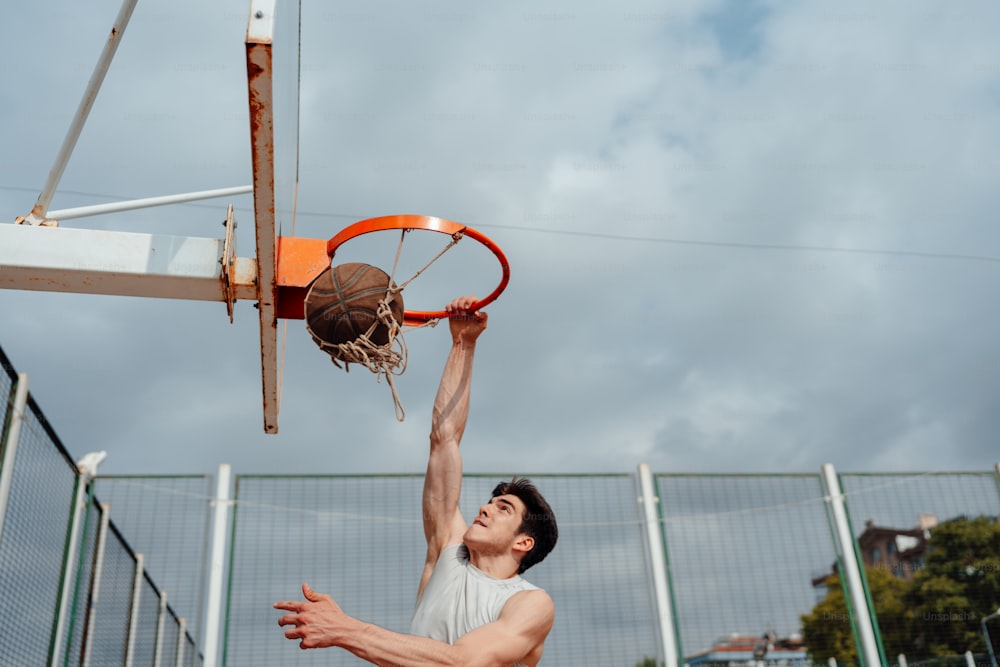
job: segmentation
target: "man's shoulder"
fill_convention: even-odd
[[[516,624],[532,632],[538,632],[543,642],[553,624],[555,615],[555,605],[551,597],[542,588],[535,588],[521,591],[512,596],[504,605],[501,611],[499,620]]]

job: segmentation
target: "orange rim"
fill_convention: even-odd
[[[470,227],[448,220],[435,217],[415,215],[394,215],[366,219],[348,226],[342,230],[327,242],[327,253],[332,260],[338,248],[349,240],[368,233],[382,231],[415,229],[443,233],[453,237],[469,237],[484,245],[498,259],[502,273],[501,279],[497,287],[487,296],[471,305],[470,310],[478,310],[493,302],[504,290],[509,282],[510,272],[508,261],[500,247],[485,235]],[[405,310],[404,315],[404,324],[409,325],[424,323],[430,320],[447,318],[449,314],[445,311],[421,311]]]

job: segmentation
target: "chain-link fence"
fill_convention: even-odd
[[[997,472],[882,474],[837,473],[828,467],[814,474],[656,474],[531,475],[558,515],[561,540],[548,558],[525,575],[553,597],[558,612],[541,663],[548,666],[651,667],[668,662],[695,667],[729,665],[972,665],[987,667],[1000,637],[1000,490]],[[288,665],[356,665],[361,661],[339,650],[301,651],[284,637],[273,602],[300,598],[303,581],[334,597],[348,613],[398,632],[407,632],[426,548],[420,520],[423,475],[242,475],[217,499],[208,476],[89,477],[80,473],[5,359],[0,388],[8,397],[0,455],[0,623],[20,630],[0,633],[0,664]],[[465,476],[461,512],[470,517],[504,475]],[[194,638],[213,621],[221,624],[218,655],[201,657]],[[210,615],[208,573],[222,600],[222,612]],[[212,527],[209,510],[228,519]]]
[[[27,389],[27,376],[18,374],[0,349],[0,391],[6,397],[0,451],[0,619],[0,665],[81,665],[117,667],[127,664],[195,666],[202,663],[192,635],[161,599],[161,594],[139,557],[107,514],[108,505],[99,505],[89,476],[79,470]],[[200,610],[200,600],[191,610]]]

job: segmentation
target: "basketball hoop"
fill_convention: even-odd
[[[332,261],[337,250],[346,242],[359,236],[373,232],[397,230],[407,231],[416,230],[439,232],[451,236],[454,244],[466,237],[473,239],[487,248],[499,261],[502,274],[500,282],[490,294],[470,306],[470,311],[477,311],[494,301],[504,290],[509,282],[510,272],[508,261],[500,247],[485,235],[470,227],[448,220],[435,217],[415,215],[391,215],[362,220],[346,227],[328,241],[326,247],[327,253]],[[403,324],[413,326],[450,317],[447,311],[427,311],[405,310]]]

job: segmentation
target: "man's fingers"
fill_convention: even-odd
[[[305,597],[309,600],[313,602],[321,601],[328,597],[328,596],[319,593],[312,589],[307,583],[303,583],[302,588],[303,593]]]
[[[297,614],[288,614],[281,616],[278,620],[278,626],[293,625],[298,625],[298,618]]]
[[[281,601],[274,603],[273,608],[278,609],[295,612],[301,611],[302,603],[298,601]]]
[[[469,296],[459,297],[450,302],[445,308],[446,311],[450,313],[461,313],[466,314],[468,310],[476,301],[476,296]]]

